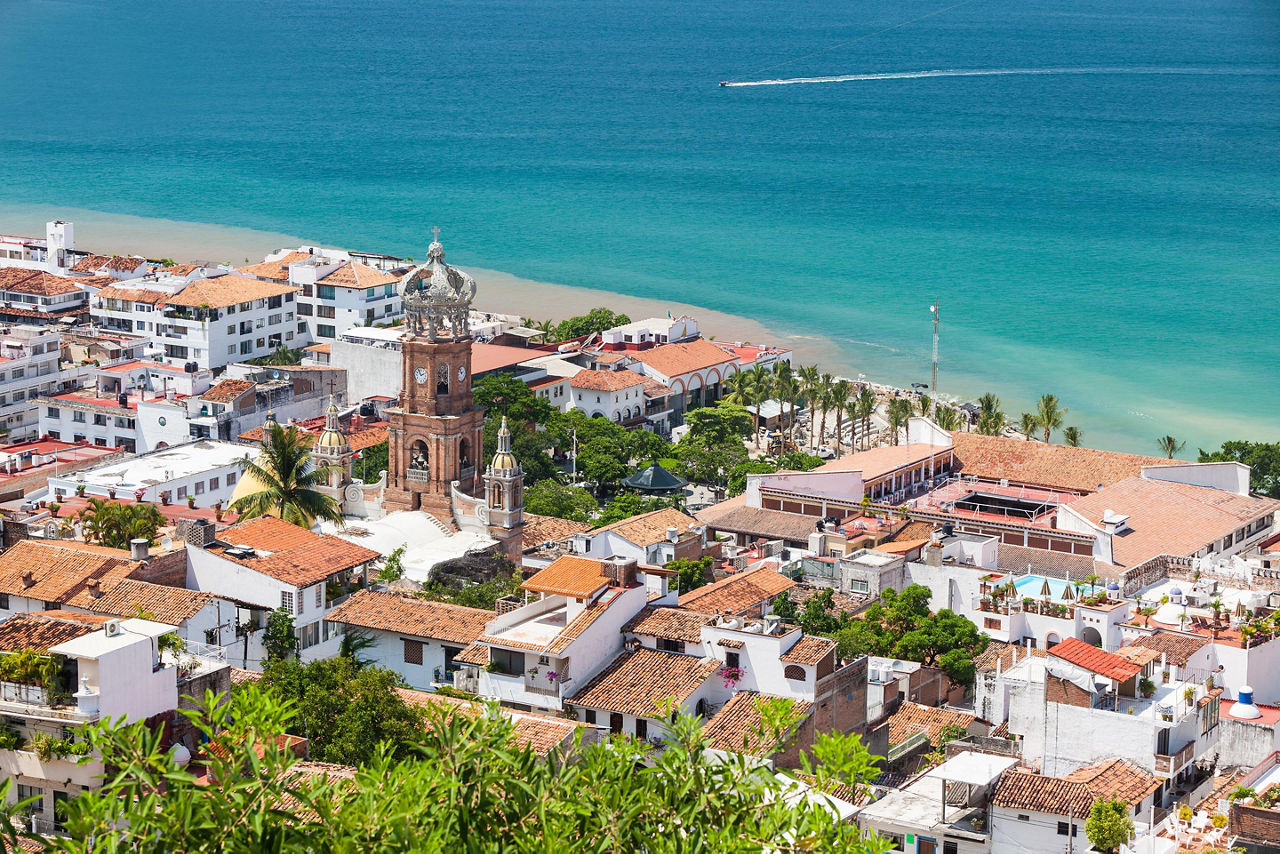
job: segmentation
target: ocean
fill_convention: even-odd
[[[740,0],[734,3],[583,0],[185,1],[9,0],[0,48],[0,232],[31,227],[22,212],[72,207],[119,215],[300,235],[313,242],[421,257],[437,224],[452,263],[742,315],[794,339],[812,339],[826,369],[904,385],[930,379],[931,301],[941,298],[940,391],[958,399],[995,391],[1013,420],[1043,393],[1057,394],[1088,445],[1155,453],[1155,438],[1168,433],[1187,441],[1186,455],[1233,438],[1280,440],[1280,339],[1272,316],[1280,287],[1280,6],[1270,0],[967,0]],[[872,80],[723,88],[718,82],[850,75]],[[559,318],[589,307],[562,299],[541,313]],[[81,228],[79,244],[116,252],[129,246],[100,246]]]

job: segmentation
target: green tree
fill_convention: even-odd
[[[984,435],[993,436],[999,436],[1002,432],[1006,422],[1006,418],[1000,407],[1000,399],[991,393],[985,393],[978,400],[980,411],[976,426],[977,432]]]
[[[737,496],[745,491],[748,474],[764,474],[773,473],[778,470],[776,465],[766,460],[760,459],[742,461],[729,470],[726,480],[726,491],[729,496]]]
[[[87,506],[80,511],[78,515],[86,541],[112,548],[128,550],[132,539],[145,539],[152,545],[156,544],[159,531],[167,522],[159,510],[152,504],[138,504],[126,505],[113,501],[89,497]]]
[[[677,572],[677,588],[682,594],[703,586],[709,582],[707,576],[713,561],[711,555],[696,559],[679,559],[668,562],[663,568]]]
[[[407,548],[407,543],[403,543],[386,556],[378,570],[377,577],[380,581],[390,582],[403,578],[403,556]]]
[[[1250,466],[1250,488],[1254,492],[1274,498],[1280,498],[1280,442],[1272,443],[1255,442],[1242,440],[1231,440],[1223,443],[1219,450],[1211,452],[1199,451],[1198,462],[1209,462],[1235,461]]]
[[[801,763],[806,773],[813,776],[820,789],[827,790],[836,787],[849,787],[859,794],[865,796],[870,794],[870,784],[880,773],[879,758],[871,754],[857,735],[834,732],[819,732],[808,753],[801,752]]]
[[[774,458],[779,470],[804,472],[810,471],[823,465],[825,461],[821,457],[799,451],[790,451],[781,454]]]
[[[1044,394],[1038,403],[1036,416],[1043,431],[1044,442],[1049,444],[1052,431],[1060,429],[1063,425],[1068,409],[1061,406],[1057,396],[1050,394]]]
[[[1066,445],[1072,447],[1079,447],[1082,440],[1083,431],[1079,428],[1074,426],[1063,427],[1063,440]]]
[[[362,657],[364,653],[377,646],[377,638],[371,633],[361,630],[348,627],[342,635],[338,653],[338,657],[344,657],[353,660],[359,668],[367,666],[372,662]]]
[[[1092,804],[1085,825],[1086,836],[1094,847],[1102,851],[1116,851],[1131,838],[1134,832],[1134,825],[1130,817],[1128,804],[1119,799],[1099,799]]]
[[[838,458],[841,454],[841,447],[843,439],[843,431],[845,416],[851,412],[850,405],[850,397],[852,390],[852,382],[842,379],[835,382],[830,390],[828,405],[834,413],[836,418],[835,433],[835,453]]]
[[[750,413],[741,406],[722,401],[715,406],[705,407],[686,413],[685,422],[689,426],[688,439],[705,445],[714,446],[730,443],[741,444],[741,440],[749,434],[752,422]]]
[[[400,761],[389,747],[351,775],[303,774],[277,735],[297,726],[299,710],[272,690],[247,685],[225,698],[210,694],[188,717],[207,748],[207,777],[199,778],[177,764],[161,734],[144,723],[102,722],[89,735],[111,772],[98,788],[67,802],[67,836],[42,841],[51,851],[82,854],[128,851],[141,854],[273,851],[285,854],[320,851],[384,854],[406,851],[644,851],[662,854],[681,852],[838,851],[854,854],[885,854],[890,844],[835,818],[817,799],[793,797],[770,769],[740,758],[712,757],[698,718],[677,714],[665,728],[666,747],[660,751],[641,741],[619,740],[576,747],[571,763],[555,753],[545,761],[512,741],[513,725],[503,714],[462,714],[445,704],[431,705],[425,713],[412,760]],[[858,773],[851,746],[839,745],[823,753],[814,772],[842,781]],[[5,827],[9,848],[16,846],[16,832]]]
[[[672,448],[675,458],[681,462],[680,473],[689,480],[695,483],[714,486],[725,485],[731,472],[748,461],[748,452],[741,442],[711,445],[691,439],[687,435]]]
[[[543,480],[528,488],[525,493],[525,510],[530,513],[582,522],[590,522],[598,511],[599,505],[595,498],[585,489],[560,483],[553,480]]]
[[[1170,435],[1166,435],[1157,439],[1156,443],[1161,452],[1165,454],[1168,459],[1172,460],[1175,455],[1185,448],[1186,441],[1179,441],[1174,437]]]
[[[491,373],[473,382],[473,394],[476,405],[486,410],[486,417],[506,415],[510,423],[546,425],[557,411],[548,400],[537,396],[524,381],[505,373]]]
[[[815,392],[814,404],[819,408],[820,418],[813,419],[813,408],[811,404],[811,421],[810,440],[811,449],[816,449],[819,443],[823,438],[822,434],[826,424],[826,416],[835,401],[836,383],[833,373],[824,373],[819,377]]]
[[[466,557],[440,564],[433,569],[431,578],[426,584],[421,594],[422,598],[490,611],[495,610],[497,600],[516,594],[523,579],[521,574],[508,559],[499,555],[491,557],[491,564],[484,570],[492,576],[486,581],[474,583],[453,574],[454,567],[465,573],[474,572],[475,568]]]
[[[287,609],[280,608],[271,612],[267,619],[262,642],[269,662],[286,660],[295,656],[298,648],[298,639],[294,632],[294,617]]]
[[[609,309],[601,307],[597,307],[590,310],[588,314],[569,318],[560,322],[552,336],[555,341],[563,341],[601,332],[614,327],[632,322],[626,314],[615,313]]]
[[[579,475],[597,483],[602,489],[611,490],[617,487],[621,480],[629,475],[631,471],[624,445],[606,437],[597,437],[584,444],[580,443],[576,460],[576,467]]]
[[[749,401],[741,404],[745,406],[754,406],[753,415],[754,443],[757,451],[760,447],[760,407],[767,401],[771,399],[774,391],[775,374],[757,363],[746,375],[749,377]]]
[[[295,705],[299,713],[287,729],[290,733],[307,737],[310,757],[315,760],[350,765],[365,765],[378,757],[383,741],[393,745],[393,754],[402,759],[412,754],[412,745],[420,738],[422,723],[417,707],[409,707],[396,691],[404,682],[392,671],[374,666],[360,666],[353,656],[341,656],[302,664],[295,659],[275,660],[265,668],[261,684]]]
[[[936,413],[936,423],[944,430],[951,432],[957,431],[961,429],[961,418],[959,413],[953,406],[939,404]]]
[[[249,364],[264,366],[288,366],[301,364],[304,354],[301,349],[292,349],[283,344],[279,344],[269,355],[248,360]]]
[[[274,515],[294,525],[309,529],[318,519],[342,524],[341,508],[336,500],[316,489],[327,482],[332,468],[313,466],[311,458],[312,438],[292,425],[285,429],[273,421],[268,421],[262,451],[258,461],[244,460],[241,464],[245,474],[255,479],[261,487],[258,491],[245,495],[233,504],[231,508],[246,517]]]
[[[871,419],[875,414],[878,407],[878,399],[874,391],[868,386],[864,386],[857,397],[857,415],[862,424],[861,437],[864,442],[870,437],[870,431]]]
[[[359,458],[353,461],[353,476],[357,477],[366,482],[375,482],[383,471],[389,471],[389,444],[387,440],[358,451]]]
[[[1024,434],[1026,441],[1030,441],[1033,435],[1039,431],[1040,427],[1039,417],[1034,414],[1023,412],[1020,418],[1019,425],[1019,431]]]
[[[901,434],[907,429],[910,418],[914,415],[910,401],[904,398],[894,398],[889,403],[887,412],[889,425],[895,447],[900,443]]]
[[[634,493],[623,493],[611,500],[600,512],[596,520],[596,526],[603,526],[638,515],[678,505],[680,500],[675,497],[669,498],[640,496]]]

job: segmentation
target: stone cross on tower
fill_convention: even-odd
[[[433,226],[432,230],[433,236],[433,242],[439,242],[438,238],[441,230],[438,226]]]

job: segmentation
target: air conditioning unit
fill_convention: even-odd
[[[113,638],[118,637],[124,634],[124,630],[119,619],[113,619],[108,621],[103,625],[105,636],[109,638]]]

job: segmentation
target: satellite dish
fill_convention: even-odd
[[[272,378],[275,379],[279,379],[280,377],[280,373],[278,370],[274,370],[272,374]]]
[[[173,542],[172,537],[165,535],[161,540],[161,548],[167,551],[172,548]]]

